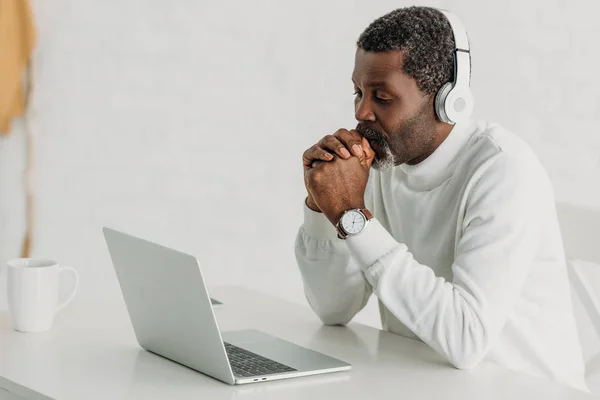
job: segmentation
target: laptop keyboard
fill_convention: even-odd
[[[282,373],[295,371],[297,370],[288,366],[260,356],[256,354],[238,347],[224,341],[225,348],[229,359],[230,364],[235,375],[245,377],[250,377],[260,375],[265,375]]]

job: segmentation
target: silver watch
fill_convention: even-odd
[[[345,239],[349,236],[353,236],[359,234],[365,229],[373,215],[366,209],[352,209],[344,212],[342,216],[336,225],[337,232],[340,239]]]

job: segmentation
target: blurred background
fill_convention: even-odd
[[[27,125],[33,137],[33,197],[32,255],[51,258],[80,270],[81,284],[77,301],[100,301],[121,296],[101,231],[104,224],[198,256],[209,285],[242,285],[298,303],[306,304],[293,253],[295,236],[300,225],[305,191],[302,178],[301,153],[320,138],[342,127],[354,127],[352,73],[356,38],[372,20],[394,9],[415,4],[451,9],[461,18],[469,34],[472,52],[472,88],[476,100],[475,117],[497,122],[519,134],[531,145],[551,177],[558,201],[588,208],[600,208],[600,115],[597,41],[600,36],[599,3],[594,0],[509,0],[494,2],[467,0],[428,1],[268,0],[243,1],[153,0],[31,0],[38,40],[32,58],[33,82],[27,118],[15,119],[9,134],[0,138],[0,260],[19,257],[26,225],[24,175],[27,159]],[[380,327],[373,299],[357,320]]]

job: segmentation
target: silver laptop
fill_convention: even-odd
[[[142,348],[179,363],[229,384],[243,384],[341,371],[351,369],[350,364],[255,330],[234,331],[221,333],[218,327],[209,295],[197,260],[193,256],[105,227],[103,232],[137,339]]]

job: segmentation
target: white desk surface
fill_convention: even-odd
[[[144,399],[309,399],[313,400],[337,398],[349,399],[382,398],[427,399],[487,399],[588,399],[594,396],[544,380],[509,371],[485,362],[469,372],[454,369],[425,344],[356,323],[343,327],[324,327],[307,306],[301,306],[242,288],[226,287],[211,289],[211,296],[223,301],[224,306],[215,310],[222,330],[254,328],[352,363],[352,370],[332,374],[237,386],[231,386],[141,349],[136,342],[123,300],[120,296],[113,296],[101,304],[85,305],[76,301],[59,314],[51,331],[45,333],[25,334],[12,330],[9,314],[5,309],[0,311],[0,388],[31,399],[95,400]]]

